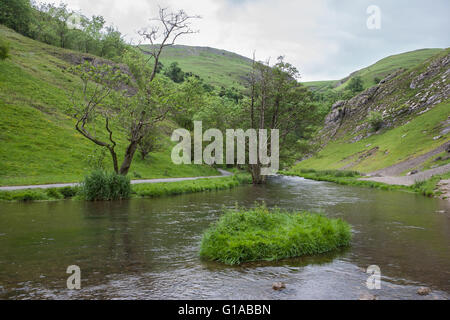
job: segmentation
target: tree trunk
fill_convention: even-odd
[[[119,173],[118,166],[117,156],[113,148],[108,147],[109,152],[110,151],[112,158],[114,170],[117,174]]]
[[[255,185],[262,184],[266,183],[266,176],[261,175],[261,165],[259,164],[252,164],[254,165],[250,165],[250,169],[252,177],[252,183]]]
[[[138,142],[132,141],[127,148],[125,154],[124,159],[121,166],[119,173],[119,174],[123,175],[127,175],[131,165],[134,155],[135,151],[137,150]]]

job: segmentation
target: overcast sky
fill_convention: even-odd
[[[302,81],[340,79],[355,71],[389,55],[422,48],[444,48],[450,46],[450,0],[444,0],[256,0],[76,0],[64,0],[42,1],[38,2],[67,3],[71,9],[80,10],[86,15],[103,15],[108,23],[115,26],[130,40],[137,40],[136,31],[149,24],[148,18],[155,16],[158,5],[175,9],[183,9],[189,14],[202,16],[201,20],[196,21],[193,27],[200,30],[200,34],[190,35],[181,39],[178,44],[214,47],[238,53],[250,58],[254,50],[258,60],[274,59],[281,54],[299,69],[302,76]],[[371,5],[377,5],[381,10],[381,29],[371,29],[367,28],[367,8]]]

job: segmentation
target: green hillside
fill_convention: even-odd
[[[355,72],[339,86],[338,85],[337,90],[344,89],[353,77],[360,76],[362,79],[365,89],[377,84],[376,80],[381,80],[398,69],[410,69],[430,58],[442,51],[444,49],[421,49],[413,51],[390,56],[383,59],[370,66]]]
[[[177,62],[184,72],[191,72],[203,78],[207,83],[218,86],[241,88],[245,86],[250,72],[252,63],[251,59],[244,57],[240,55],[223,50],[206,47],[202,47],[175,45],[176,46],[167,47],[163,53],[161,60],[164,66],[169,66],[172,62]]]
[[[317,81],[303,82],[304,85],[310,89],[314,91],[322,91],[332,89],[336,86],[335,85],[340,81],[336,80],[326,80],[322,81]]]
[[[76,87],[81,85],[79,79],[66,70],[80,53],[54,47],[29,39],[5,27],[0,25],[0,38],[8,42],[11,50],[9,59],[0,62],[0,185],[9,185],[66,182],[80,181],[89,170],[87,160],[94,150],[95,145],[77,133],[74,127],[74,122],[65,110],[70,104],[70,95]],[[209,167],[189,165],[183,166],[173,166],[170,157],[170,148],[153,154],[143,162],[137,153],[130,171],[130,176],[146,178],[191,176],[216,174],[215,170]],[[119,156],[121,158],[126,140],[124,133],[119,132],[117,137]],[[110,164],[110,160],[107,156],[105,163]],[[170,127],[174,124],[166,123]]]
[[[337,90],[344,90],[352,78],[359,76],[361,77],[365,89],[373,86],[390,74],[399,69],[409,69],[421,63],[442,51],[444,49],[421,49],[413,51],[390,56],[380,60],[377,62],[363,69],[356,71],[347,77],[341,80],[318,81],[304,82],[303,84],[315,91],[322,91],[333,88]]]
[[[448,87],[450,80],[447,76],[450,57],[450,49],[438,50],[432,58],[416,65],[383,84],[379,84],[334,108],[325,121],[325,125],[321,133],[321,138],[325,141],[322,150],[312,157],[297,164],[297,169],[350,169],[365,172],[371,172],[388,167],[397,163],[415,158],[441,146],[450,140],[450,104]],[[382,116],[383,126],[375,132],[368,119],[369,112],[377,112]],[[389,64],[397,58],[386,58],[385,65]],[[430,51],[416,51],[425,57]],[[408,53],[404,57],[412,57]]]

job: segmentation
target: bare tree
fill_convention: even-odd
[[[191,29],[191,23],[192,19],[199,19],[201,16],[191,16],[187,14],[182,10],[175,12],[171,12],[166,8],[159,7],[159,16],[156,18],[150,19],[150,21],[157,21],[159,25],[156,25],[146,29],[139,31],[140,36],[142,37],[144,41],[148,41],[150,44],[148,51],[139,45],[140,50],[146,54],[150,55],[149,61],[154,58],[154,66],[150,77],[150,81],[153,80],[157,72],[157,68],[161,54],[164,48],[175,44],[176,40],[181,36],[198,32]]]

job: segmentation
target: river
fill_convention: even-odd
[[[407,193],[337,185],[291,177],[274,177],[266,186],[244,186],[229,190],[151,199],[135,199],[127,201],[103,202],[64,201],[21,203],[0,203],[0,299],[357,299],[368,292],[380,299],[450,299],[450,202]],[[350,247],[329,254],[270,262],[250,263],[233,267],[201,260],[198,251],[203,231],[221,216],[224,207],[251,206],[262,201],[270,207],[320,212],[330,217],[340,217],[352,225],[353,239]],[[81,290],[69,290],[66,286],[67,275],[66,270],[69,265],[78,265],[81,270]],[[378,265],[381,271],[381,290],[370,290],[365,286],[369,275],[365,272],[368,265]],[[420,286],[432,287],[433,291],[429,296],[419,296],[416,292]],[[278,281],[286,282],[286,290],[274,291],[271,286]]]

